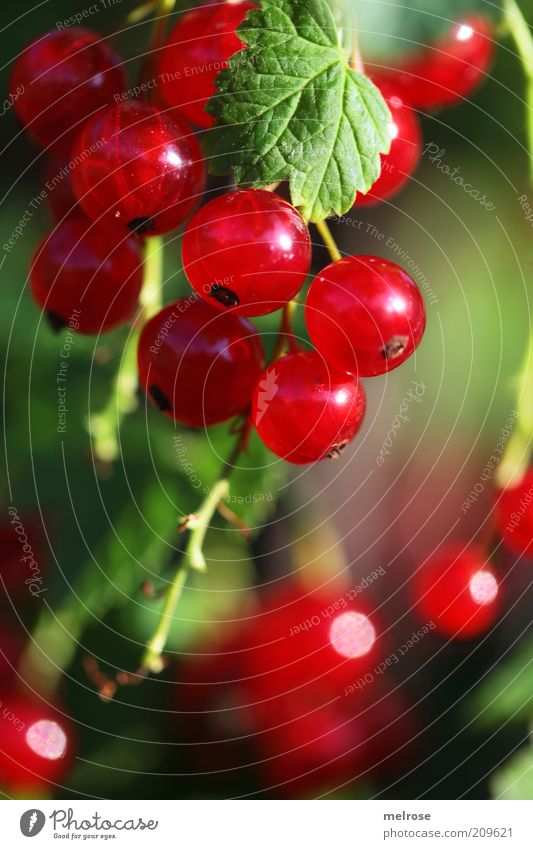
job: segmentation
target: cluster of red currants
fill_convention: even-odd
[[[198,297],[169,304],[146,324],[140,339],[138,356],[140,383],[151,400],[167,415],[190,426],[209,426],[249,410],[261,438],[274,453],[291,462],[305,464],[336,455],[358,432],[365,412],[365,394],[358,378],[383,374],[402,364],[419,345],[425,326],[424,301],[414,281],[393,262],[370,256],[348,256],[325,267],[311,284],[305,308],[307,326],[314,350],[301,350],[292,337],[289,352],[264,371],[263,343],[247,317],[263,315],[286,306],[303,286],[311,266],[311,242],[307,227],[296,209],[272,191],[246,189],[212,199],[189,221],[183,240],[183,267]],[[127,97],[128,91],[120,57],[106,40],[80,27],[51,32],[31,43],[14,64],[10,88],[22,92],[14,106],[29,134],[51,154],[69,157],[67,164],[48,162],[46,186],[59,223],[38,248],[30,268],[31,293],[56,330],[68,323],[81,333],[98,334],[131,320],[138,307],[143,275],[142,246],[146,237],[175,230],[187,220],[205,190],[205,166],[197,139],[187,120],[198,129],[208,129],[213,121],[204,108],[215,91],[215,75],[243,45],[235,31],[253,4],[238,2],[202,6],[183,15],[156,56],[154,86],[158,105]],[[421,133],[413,107],[437,107],[466,95],[484,75],[492,53],[487,23],[477,19],[461,24],[444,43],[425,50],[393,71],[376,70],[375,81],[382,89],[393,115],[391,152],[383,159],[381,175],[367,196],[357,196],[356,205],[381,201],[398,191],[412,173],[421,155]]]

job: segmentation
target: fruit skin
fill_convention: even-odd
[[[460,639],[474,638],[487,631],[496,619],[500,605],[500,600],[497,575],[480,547],[457,542],[448,544],[436,550],[418,570],[413,577],[412,591],[413,601],[421,620],[434,622],[438,631],[445,636]],[[473,576],[478,576],[478,583],[471,583]],[[481,596],[475,597],[476,587]]]
[[[533,469],[529,469],[521,482],[516,486],[509,486],[502,491],[496,494],[496,501],[494,511],[494,518],[497,530],[509,548],[515,555],[533,558]]]
[[[311,263],[311,243],[308,228],[296,209],[276,194],[263,190],[248,189],[235,191],[213,199],[196,213],[188,224],[183,241],[183,262],[185,272],[195,291],[214,307],[244,315],[261,315],[277,310],[294,297],[305,281]]]
[[[32,137],[43,147],[52,146],[55,151],[68,153],[75,137],[80,131],[84,122],[98,110],[114,103],[114,95],[122,93],[127,88],[120,58],[111,45],[98,34],[83,28],[73,27],[49,32],[31,42],[14,63],[9,86],[16,113]]]
[[[0,783],[12,791],[41,787],[50,783],[54,784],[61,783],[71,768],[74,752],[74,734],[70,723],[62,713],[47,704],[12,689],[2,693],[3,712],[0,716]],[[28,735],[35,731],[36,723],[52,723],[60,728],[64,736],[48,754],[54,754],[53,758],[41,755],[28,743]],[[67,744],[60,746],[61,740]]]
[[[72,170],[72,186],[81,206],[88,216],[96,220],[103,227],[124,228],[149,235],[165,233],[178,227],[193,210],[205,188],[205,166],[197,140],[188,126],[178,118],[174,118],[156,107],[139,101],[125,101],[105,110],[87,122],[73,149],[72,158],[80,157],[79,164]]]
[[[492,63],[494,53],[493,30],[490,22],[481,15],[472,15],[453,25],[450,31],[433,45],[407,56],[389,69],[375,67],[380,78],[396,87],[407,103],[417,108],[430,110],[452,105],[471,95],[484,79]],[[372,71],[371,63],[368,67]]]
[[[136,309],[143,280],[143,268],[139,242],[132,236],[124,237],[121,233],[103,231],[81,214],[74,214],[60,224],[42,241],[35,254],[30,270],[30,288],[35,301],[46,313],[53,328],[57,330],[68,324],[71,329],[83,334],[96,334],[108,331],[128,320]]]
[[[168,106],[175,107],[177,112],[198,128],[206,129],[213,126],[215,119],[204,110],[207,102],[216,91],[215,80],[218,73],[225,67],[229,58],[245,46],[235,31],[246,15],[256,5],[248,2],[233,2],[206,5],[185,13],[171,31],[158,63],[158,84],[164,101]]]
[[[367,194],[358,194],[354,206],[358,207],[374,205],[390,198],[398,193],[408,181],[415,170],[420,160],[422,149],[422,133],[419,120],[413,109],[403,101],[401,95],[391,86],[374,76],[373,81],[383,94],[392,116],[391,134],[392,138],[390,150],[388,154],[381,157],[381,173],[379,178],[372,186]]]
[[[398,367],[410,357],[421,341],[425,328],[426,318],[424,300],[417,285],[399,265],[379,257],[362,255],[342,258],[324,268],[312,282],[306,301],[305,320],[313,344],[331,366],[364,377],[381,375]]]
[[[43,175],[44,189],[49,207],[55,221],[59,222],[74,212],[79,212],[78,202],[72,186],[68,159],[52,157],[47,160]]]
[[[242,412],[248,405],[264,364],[264,354],[260,336],[250,322],[239,316],[229,314],[223,315],[194,296],[167,305],[145,325],[140,336],[138,348],[138,363],[140,384],[148,397],[167,416],[187,425],[195,427],[209,426],[226,420]]]
[[[257,385],[252,402],[252,420],[262,440],[273,453],[287,461],[297,464],[309,464],[327,457],[334,458],[356,435],[363,421],[366,405],[364,389],[356,379],[346,373],[329,368],[318,353],[310,351],[289,354],[276,361],[265,371]]]

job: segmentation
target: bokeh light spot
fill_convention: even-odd
[[[480,605],[490,604],[495,599],[498,593],[498,584],[494,575],[489,570],[480,570],[474,574],[470,580],[469,585],[470,594],[475,602]]]
[[[376,641],[376,632],[372,623],[364,614],[351,611],[341,614],[334,619],[330,628],[330,641],[334,649],[342,656],[348,658],[355,658],[364,656],[370,651]]]
[[[40,720],[30,726],[26,734],[26,740],[29,746],[35,753],[44,758],[50,760],[56,760],[64,756],[67,746],[67,739],[65,734],[61,727],[55,722],[48,720]]]

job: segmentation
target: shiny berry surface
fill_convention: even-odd
[[[167,305],[144,326],[138,345],[138,366],[141,386],[148,397],[166,415],[184,424],[196,427],[207,426],[224,421],[243,411],[249,403],[264,362],[262,343],[254,327],[244,318],[234,315],[223,315],[199,299],[191,297]]]
[[[84,334],[97,334],[109,330],[129,320],[137,306],[143,278],[142,260],[138,241],[133,237],[100,229],[79,213],[70,217],[56,227],[42,242],[36,252],[30,270],[30,289],[36,302],[46,314],[53,328],[58,329],[68,324],[71,329]]]
[[[309,351],[290,354],[276,361],[265,371],[257,385],[254,395],[252,409],[252,418],[259,435],[268,448],[279,457],[296,464],[307,464],[326,458],[336,458],[357,433],[364,418],[366,403],[364,390],[357,380],[346,373],[329,368],[317,352]]]
[[[423,298],[417,285],[401,267],[387,260],[373,256],[351,256],[330,264],[319,273],[312,283],[306,300],[305,319],[312,342],[328,363],[335,367],[363,377],[376,376],[395,369],[410,357],[422,339],[425,327],[425,308]]]
[[[451,105],[469,96],[483,81],[492,63],[494,52],[493,32],[490,22],[482,16],[476,14],[453,25],[449,33],[440,39],[433,45],[407,56],[390,69],[376,69],[381,77],[397,88],[407,103],[421,109],[432,109]]]
[[[533,469],[529,469],[522,481],[517,486],[509,486],[504,490],[496,494],[494,517],[497,530],[511,551],[518,556],[533,558]]]
[[[374,77],[373,81],[380,89],[386,101],[392,116],[391,131],[391,145],[390,152],[386,155],[381,157],[381,175],[366,195],[357,194],[355,207],[367,206],[382,202],[398,193],[408,181],[419,163],[422,147],[422,134],[419,119],[411,107],[405,103],[397,93],[385,83],[381,84],[379,78]]]
[[[419,618],[427,622],[434,622],[438,631],[445,636],[466,639],[485,633],[495,621],[500,607],[500,590],[497,576],[482,549],[474,545],[455,544],[446,545],[434,552],[418,570],[413,578],[413,599]]]
[[[78,203],[72,185],[68,159],[52,157],[47,160],[43,174],[44,190],[46,194],[46,199],[55,221],[61,221],[68,215],[75,211]]]
[[[298,212],[287,202],[272,192],[250,189],[232,192],[213,199],[196,213],[188,224],[183,241],[183,262],[185,272],[195,291],[214,306],[222,310],[231,309],[236,313],[247,315],[260,315],[279,309],[296,294],[304,283],[311,261],[311,244],[308,228]]]
[[[111,226],[149,235],[164,233],[178,227],[193,210],[204,188],[205,180],[205,169],[199,145],[192,131],[185,123],[154,107],[139,101],[126,101],[104,111],[88,122],[79,137],[72,154],[73,160],[78,156],[82,159],[72,173],[72,184],[81,206],[87,214],[102,226]]]
[[[204,110],[207,102],[215,92],[215,80],[218,73],[225,67],[229,58],[245,46],[235,31],[254,4],[248,2],[213,3],[186,12],[172,30],[158,64],[158,84],[165,102],[195,126],[204,129],[212,126],[215,120]]]
[[[102,108],[114,104],[114,95],[122,93],[127,88],[120,58],[110,44],[98,34],[82,28],[73,27],[50,32],[34,40],[15,61],[10,80],[10,93],[14,100],[14,107],[19,118],[33,138],[41,145],[68,153],[84,122]]]

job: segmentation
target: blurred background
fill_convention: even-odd
[[[66,432],[58,433],[57,372],[66,333],[54,335],[27,294],[27,273],[32,253],[53,222],[46,203],[39,203],[46,157],[20,131],[12,109],[6,108],[1,128],[1,245],[29,209],[22,237],[2,257],[1,351],[4,364],[4,474],[2,484],[0,649],[5,660],[0,689],[6,693],[21,654],[17,685],[59,707],[76,740],[74,761],[56,784],[29,783],[14,789],[0,779],[4,795],[125,798],[323,797],[328,798],[532,798],[533,757],[527,739],[532,713],[531,563],[494,544],[493,562],[503,584],[500,616],[487,633],[475,640],[454,642],[430,630],[401,652],[424,623],[412,608],[411,578],[426,555],[449,539],[493,544],[490,527],[491,487],[481,476],[515,410],[516,380],[531,328],[532,229],[518,198],[525,193],[533,201],[525,147],[523,75],[510,40],[500,40],[490,78],[469,100],[444,112],[421,115],[427,149],[409,185],[388,203],[353,211],[332,225],[341,252],[383,255],[411,270],[426,296],[428,327],[420,349],[399,371],[367,382],[368,412],[362,433],[337,462],[293,469],[261,448],[255,436],[233,479],[231,508],[253,529],[250,545],[236,529],[218,518],[207,539],[208,573],[190,578],[168,640],[170,663],[160,676],[118,690],[112,702],[99,698],[100,675],[135,669],[162,607],[141,590],[146,581],[164,587],[179,553],[176,519],[194,510],[214,478],[231,441],[225,424],[206,433],[179,429],[139,398],[138,409],[121,424],[119,459],[113,463],[95,462],[85,422],[106,404],[128,331],[120,330],[97,339],[78,336],[69,341]],[[422,43],[475,8],[499,19],[494,4],[442,1],[400,4],[353,0],[364,54],[384,63],[409,42]],[[372,612],[380,634],[370,667],[358,666],[329,682],[327,692],[310,686],[322,660],[292,628],[317,615],[329,629],[331,618],[320,613],[350,592],[361,609]],[[3,9],[1,87],[6,93],[11,61],[29,41],[87,6],[85,0],[51,0],[36,6],[24,0],[15,9]],[[41,592],[35,596],[5,577],[20,554],[7,509],[15,507],[41,568]],[[179,234],[166,236],[164,300],[171,300],[189,291],[181,269]],[[115,39],[132,80],[150,25],[140,23]],[[288,683],[304,682],[305,704],[279,700],[285,677],[247,691],[249,677],[269,680],[268,663],[287,668]],[[86,24],[104,34],[120,29],[134,2],[110,2]],[[468,194],[438,166],[438,161],[458,170],[492,208]],[[268,316],[257,322],[270,345],[279,318]],[[330,261],[315,231],[314,271]],[[341,713],[325,709],[331,692],[343,701]],[[370,679],[352,695],[343,691],[369,673]],[[520,3],[533,24],[533,2]],[[376,673],[377,664],[393,657],[386,669]]]

